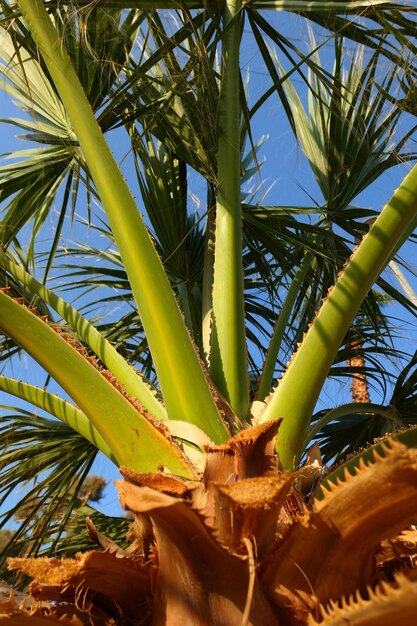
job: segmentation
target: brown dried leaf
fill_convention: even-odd
[[[207,458],[204,480],[206,484],[213,482],[228,484],[244,478],[257,477],[277,472],[278,464],[275,449],[275,441],[278,428],[281,420],[275,420],[244,429],[225,443],[221,445],[207,448],[206,452]]]
[[[129,558],[139,559],[140,562],[145,565],[148,561],[150,556],[151,546],[154,540],[152,525],[148,515],[138,513],[134,515],[134,520],[127,535],[127,539],[131,542],[125,551]]]
[[[312,494],[315,486],[322,475],[323,469],[322,459],[320,449],[317,443],[314,443],[307,451],[307,457],[306,462],[295,474],[296,480],[295,482],[301,493],[305,494],[306,496]]]
[[[91,518],[87,517],[85,521],[87,527],[89,538],[93,541],[99,545],[106,551],[117,556],[117,557],[122,558],[126,556],[126,551],[121,548],[121,547],[108,537],[99,531],[92,522]]]
[[[13,587],[3,581],[0,581],[0,605],[4,610],[9,604],[12,608],[16,604],[20,607],[29,607],[33,604],[33,600],[28,593],[23,592],[14,590]]]
[[[160,493],[147,487],[141,487],[117,481],[122,505],[135,513],[146,513],[150,515],[155,533],[158,566],[154,599],[153,626],[182,626],[189,624],[195,626],[206,626],[210,624],[241,624],[245,609],[249,586],[253,584],[252,600],[247,626],[262,624],[266,626],[276,626],[277,622],[257,580],[253,580],[254,572],[249,573],[249,562],[246,568],[242,559],[225,551],[214,538],[200,517],[186,501]]]
[[[332,488],[321,502],[316,501],[314,511],[305,513],[292,527],[266,567],[262,579],[280,609],[280,613],[289,625],[305,623],[308,613],[314,609],[319,602],[323,603],[349,595],[359,589],[362,593],[375,577],[375,557],[379,544],[383,539],[395,535],[415,518],[415,501],[417,494],[417,451],[408,449],[397,443],[392,443],[385,457],[377,456],[373,464],[361,467],[356,476],[347,476],[346,482]]]
[[[245,429],[224,444],[208,448],[206,452],[206,466],[203,481],[206,489],[195,490],[192,495],[195,508],[199,509],[207,520],[210,526],[215,527],[216,511],[215,503],[216,491],[214,484],[230,485],[242,479],[270,475],[277,475],[278,463],[275,448],[275,441],[280,419]]]
[[[293,478],[291,474],[277,474],[279,475],[245,479],[231,485],[215,485],[215,505],[216,535],[229,549],[234,550],[243,547],[243,539],[248,538],[254,541],[257,548],[258,558],[262,559],[263,556],[274,542],[278,517],[282,504],[290,489]]]
[[[141,609],[145,612],[149,604],[150,582],[148,571],[132,559],[118,558],[116,554],[93,552],[78,554],[75,559],[49,559],[45,558],[31,559],[9,558],[9,568],[22,571],[34,579],[30,586],[30,592],[35,600],[45,600],[70,603],[86,609],[98,608],[110,616],[115,617],[122,615],[134,618]]]
[[[396,570],[403,568],[404,566],[414,567],[417,556],[417,530],[405,530],[395,537],[388,539],[382,541],[376,556],[376,560],[378,571],[378,575],[390,575]]]
[[[405,576],[397,575],[394,584],[382,583],[374,591],[368,589],[369,599],[364,600],[359,596],[343,599],[339,604],[332,602],[328,607],[321,607],[321,619],[317,621],[311,617],[308,622],[308,626],[347,626],[400,626],[411,626],[416,623],[417,591],[417,582],[409,581]]]
[[[127,482],[129,482],[138,486],[146,486],[159,491],[168,495],[184,497],[188,496],[200,483],[196,481],[185,479],[181,477],[174,477],[166,474],[144,473],[139,473],[129,468],[122,466],[119,471]]]
[[[18,607],[12,602],[0,603],[0,623],[5,625],[26,626],[51,626],[55,625],[64,626],[116,626],[116,622],[112,619],[96,610],[92,613],[80,610],[73,606],[69,606],[64,604],[45,607],[33,607],[33,609]]]

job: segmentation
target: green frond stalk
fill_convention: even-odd
[[[209,186],[207,197],[207,204],[208,208],[207,215],[205,238],[204,265],[202,289],[202,343],[204,355],[208,364],[210,364],[210,354],[212,321],[212,313],[213,299],[212,295],[213,285],[214,257],[215,233],[215,203],[214,192],[211,186]]]
[[[392,425],[393,430],[400,425],[392,407],[386,407],[380,404],[357,402],[352,402],[335,408],[328,411],[310,427],[309,426],[303,446],[305,449],[316,436],[322,428],[334,420],[339,420],[347,416],[368,414],[373,415],[379,415],[389,420]]]
[[[405,295],[406,295],[410,302],[417,306],[417,295],[415,291],[414,291],[406,277],[402,271],[399,265],[395,260],[390,260],[389,266],[396,279]]]
[[[200,427],[216,442],[223,442],[227,437],[227,430],[220,416],[161,263],[145,225],[136,206],[131,193],[117,165],[105,140],[69,58],[47,12],[42,0],[19,0],[18,5],[40,50],[69,116],[107,215],[124,263],[147,337],[169,418],[188,421]]]
[[[119,464],[127,465],[138,471],[155,471],[162,465],[167,466],[172,472],[187,476],[192,474],[186,459],[175,445],[169,442],[159,430],[135,407],[128,400],[101,372],[61,336],[28,309],[0,290],[0,327],[32,356],[56,381],[78,405],[103,438]]]
[[[406,236],[412,232],[417,225],[417,166],[414,166],[383,210],[350,259],[335,286],[331,289],[320,310],[277,388],[271,396],[261,419],[265,421],[282,417],[283,421],[279,430],[277,448],[281,461],[286,468],[292,468],[296,466],[302,453],[305,434],[320,392],[338,350],[360,305],[373,283],[387,265]]]
[[[296,300],[308,271],[312,263],[313,255],[309,252],[307,252],[295,275],[287,294],[283,305],[278,317],[268,349],[261,376],[259,383],[257,399],[262,402],[269,395],[273,383],[274,373],[279,351],[284,335],[287,329],[288,322]]]
[[[47,412],[72,428],[91,443],[117,465],[117,462],[111,449],[97,430],[82,411],[68,402],[44,390],[24,382],[15,380],[4,376],[0,376],[0,390],[15,396]]]
[[[218,128],[218,168],[213,291],[213,303],[210,366],[213,380],[239,417],[243,419],[248,419],[249,401],[244,314],[240,180],[240,103],[239,84],[240,80],[239,59],[239,50],[241,34],[240,0],[230,0],[225,3],[223,20],[225,29],[222,50],[222,81],[219,99]]]
[[[153,389],[147,384],[142,379],[119,353],[91,323],[67,302],[40,283],[20,266],[15,263],[4,255],[0,255],[0,266],[4,268],[15,278],[52,308],[77,332],[79,336],[93,351],[112,374],[124,385],[127,392],[138,399],[145,409],[157,420],[163,420],[167,419],[166,411],[156,397]]]

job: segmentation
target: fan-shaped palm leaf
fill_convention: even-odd
[[[50,549],[54,549],[64,531],[65,526],[77,501],[77,493],[97,454],[97,448],[68,426],[56,420],[37,415],[16,407],[1,406],[2,411],[0,418],[0,441],[3,452],[0,469],[0,491],[1,497],[7,508],[3,510],[0,520],[1,528],[15,517],[19,522],[19,527],[13,537],[12,542],[19,541],[23,550],[37,553],[44,549],[46,538]],[[3,569],[8,546],[0,556]],[[14,501],[19,489],[24,489],[25,494]]]

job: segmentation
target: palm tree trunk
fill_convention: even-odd
[[[358,353],[347,360],[348,366],[354,370],[357,370],[352,377],[351,387],[350,387],[353,403],[370,403],[370,398],[368,382],[364,372],[365,364],[365,359],[363,355],[363,343],[361,339],[358,339],[348,345],[349,350],[357,352]]]

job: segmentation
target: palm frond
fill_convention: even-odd
[[[0,416],[0,445],[3,452],[0,467],[0,493],[3,504],[3,510],[0,520],[0,529],[15,519],[20,526],[13,536],[13,542],[19,542],[25,554],[37,554],[46,549],[51,554],[63,533],[67,522],[78,501],[77,494],[97,455],[97,450],[94,446],[65,424],[55,420],[31,413],[21,408],[2,405]],[[1,567],[5,568],[6,546],[1,555]]]
[[[61,207],[45,275],[49,272],[63,228],[65,215],[69,212],[73,216],[80,188],[79,181],[84,181],[87,186],[87,208],[92,190],[87,168],[69,119],[52,83],[47,70],[38,56],[35,45],[23,22],[16,18],[6,29],[1,28],[0,57],[3,88],[26,115],[26,117],[1,120],[26,132],[20,138],[41,146],[3,155],[12,162],[0,167],[0,202],[4,201],[1,237],[4,244],[8,245],[25,225],[32,221],[34,225],[32,237],[29,244],[30,257],[33,262],[33,248],[36,235],[41,230],[59,194],[64,194],[58,201]],[[62,7],[54,13],[55,25],[65,39],[80,80],[96,112],[108,100],[131,51],[137,28],[137,12],[133,11],[122,17],[120,11],[104,10],[98,8],[78,14]]]

